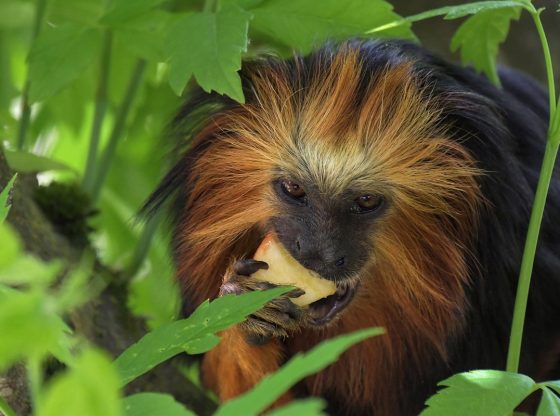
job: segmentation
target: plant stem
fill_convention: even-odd
[[[27,370],[27,376],[29,384],[29,389],[33,407],[35,413],[39,408],[39,398],[41,389],[42,381],[42,368],[41,359],[36,357],[31,357],[27,362],[26,368]]]
[[[517,372],[519,367],[524,324],[533,266],[538,242],[540,228],[544,212],[549,187],[554,169],[560,141],[555,125],[558,124],[558,117],[556,103],[553,68],[546,36],[539,15],[541,11],[533,10],[530,12],[535,22],[541,43],[545,60],[548,84],[549,102],[550,107],[549,112],[550,116],[546,147],[529,223],[526,241],[523,254],[514,309],[507,360],[506,370],[510,372]]]
[[[543,216],[548,190],[552,176],[559,145],[548,142],[546,148],[534,202],[531,214],[525,247],[520,272],[513,317],[507,361],[506,371],[513,372],[517,372],[519,367],[519,363],[525,316],[532,272],[540,228]]]
[[[149,248],[162,218],[164,210],[159,209],[154,215],[149,218],[145,224],[131,260],[124,274],[124,278],[127,280],[133,277],[138,271],[146,258]]]
[[[139,59],[136,64],[122,103],[118,111],[117,117],[108,142],[96,169],[90,191],[94,206],[97,201],[114,157],[118,142],[121,138],[126,122],[128,114],[139,87],[147,62],[143,59]]]
[[[112,32],[108,29],[105,34],[100,66],[99,80],[96,95],[96,100],[88,153],[85,171],[82,186],[85,192],[91,193],[96,169],[97,154],[103,121],[107,106],[107,90],[109,74],[112,44]]]
[[[5,400],[0,397],[0,413],[4,414],[4,416],[17,416],[15,412],[11,407]]]
[[[28,70],[26,77],[22,93],[20,110],[21,114],[16,144],[18,149],[22,149],[27,135],[27,131],[30,123],[31,109],[29,101],[30,79]],[[33,30],[31,40],[31,44],[38,37],[45,11],[46,4],[46,0],[37,0],[35,18],[34,16]]]
[[[544,56],[547,76],[548,89],[549,97],[549,106],[551,121],[553,120],[553,112],[556,108],[556,99],[555,84],[553,68],[550,51],[545,32],[542,23],[540,19],[540,14],[543,9],[533,11],[531,14],[537,29],[542,47]]]

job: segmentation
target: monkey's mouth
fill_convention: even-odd
[[[338,286],[335,294],[329,296],[314,302],[309,305],[309,310],[312,320],[312,324],[320,326],[326,324],[336,317],[340,312],[344,310],[353,298],[355,293],[355,287],[344,285],[346,286]]]

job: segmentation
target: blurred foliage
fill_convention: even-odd
[[[220,342],[215,333],[241,320],[283,290],[221,298],[201,305],[189,319],[177,321],[181,299],[174,281],[167,234],[163,231],[161,214],[143,223],[135,217],[168,166],[168,152],[181,138],[166,136],[167,125],[194,83],[243,103],[239,74],[242,59],[265,52],[285,56],[295,51],[306,53],[326,40],[385,36],[415,39],[410,24],[438,15],[451,19],[466,17],[451,44],[461,50],[461,57],[495,81],[497,49],[508,33],[510,21],[518,17],[521,8],[532,11],[529,0],[480,2],[441,9],[405,18],[398,16],[388,2],[381,0],[196,0],[1,0],[0,5],[0,142],[11,169],[22,174],[36,174],[41,186],[35,197],[61,234],[83,246],[90,240],[101,263],[120,272],[128,283],[130,310],[146,319],[152,331],[113,362],[67,327],[63,317],[99,293],[108,283],[92,271],[93,260],[86,255],[78,265],[64,264],[62,260],[46,263],[24,252],[18,235],[4,220],[8,214],[11,188],[16,184],[15,175],[0,195],[0,334],[0,370],[18,362],[25,362],[37,415],[140,415],[155,414],[188,415],[192,413],[166,394],[144,393],[121,399],[121,386],[177,353],[201,354]],[[304,355],[297,355],[276,374],[262,381],[254,390],[218,409],[219,415],[258,414],[296,382],[331,363],[348,347],[380,331],[369,330],[330,340]],[[542,413],[558,407],[554,383],[538,385],[518,374],[472,373],[452,377],[444,383],[449,387],[429,402],[429,415],[449,414],[457,398],[467,401],[482,393],[466,382],[488,387],[488,398],[499,397],[503,391],[515,389],[515,400],[500,403],[506,409],[538,387],[545,390]],[[324,402],[312,399],[290,404],[269,414],[319,415],[323,412]],[[41,371],[47,357],[54,357],[68,368],[46,382]],[[0,411],[12,412],[0,399]],[[489,375],[500,381],[484,385]],[[493,410],[487,407],[475,409],[484,413]]]

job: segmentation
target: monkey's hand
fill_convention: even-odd
[[[265,343],[272,337],[287,337],[290,332],[296,331],[303,326],[306,320],[305,309],[294,304],[290,299],[302,296],[305,292],[300,289],[295,289],[267,303],[261,310],[251,315],[241,324],[241,328],[246,332],[248,342],[259,345]],[[268,269],[268,263],[250,259],[238,260],[234,265],[232,273],[220,288],[220,296],[228,294],[240,294],[256,290],[264,290],[277,287],[277,285],[250,278],[252,274],[261,269]]]

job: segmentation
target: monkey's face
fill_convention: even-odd
[[[323,194],[313,184],[294,179],[285,178],[274,181],[273,186],[279,200],[283,207],[283,215],[272,218],[271,221],[281,241],[294,257],[305,267],[316,272],[324,278],[341,283],[356,277],[371,256],[371,234],[375,232],[377,221],[385,211],[388,204],[386,197],[380,193],[348,189],[342,194],[333,196]]]
[[[347,189],[336,195],[327,194],[314,184],[303,179],[283,177],[275,180],[272,185],[275,196],[279,202],[281,214],[272,218],[271,222],[280,240],[294,258],[307,268],[316,272],[324,278],[336,282],[338,290],[336,294],[314,303],[311,308],[316,324],[326,324],[349,304],[360,281],[361,272],[372,258],[373,248],[373,236],[389,204],[387,196],[379,192],[356,189]]]

